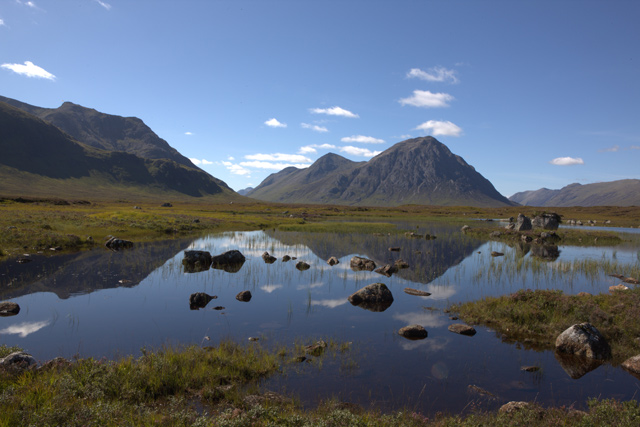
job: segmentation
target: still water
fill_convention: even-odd
[[[55,256],[31,255],[33,261],[22,265],[10,259],[0,264],[0,300],[12,300],[22,307],[18,316],[0,318],[0,344],[21,346],[42,362],[57,356],[111,358],[130,354],[139,355],[142,348],[156,349],[166,345],[214,345],[225,338],[248,343],[248,337],[260,337],[259,345],[273,347],[312,343],[319,339],[350,343],[348,351],[330,353],[310,363],[284,364],[283,373],[265,381],[264,388],[293,395],[310,407],[330,397],[386,411],[407,408],[425,413],[495,408],[510,400],[536,401],[542,404],[583,407],[589,397],[631,399],[638,393],[640,381],[624,371],[606,364],[580,376],[550,351],[538,351],[502,341],[491,329],[479,327],[473,338],[452,333],[446,327],[455,322],[445,310],[450,304],[511,293],[521,289],[561,289],[567,293],[604,292],[620,281],[601,273],[568,271],[566,264],[585,258],[635,265],[640,262],[638,243],[626,243],[613,248],[560,247],[557,259],[540,261],[530,248],[512,247],[502,243],[477,240],[460,233],[459,225],[423,224],[409,226],[417,233],[438,236],[433,240],[406,237],[403,233],[380,236],[360,234],[349,235],[266,231],[220,233],[195,240],[175,240],[150,244],[137,244],[134,249],[116,252],[99,249],[87,252]],[[196,273],[186,273],[181,263],[184,250],[208,250],[213,256],[235,248],[247,257],[243,267],[235,273],[212,269]],[[378,282],[388,285],[395,302],[383,312],[374,312],[350,305],[346,298],[361,287]],[[401,258],[411,266],[388,278],[375,272],[351,270],[349,260],[355,255],[371,258],[380,266]],[[401,327],[418,323],[428,330],[428,338],[412,342],[396,334]],[[203,309],[191,311],[188,297],[198,291],[218,296]],[[432,293],[427,297],[410,296],[402,291],[406,286]],[[245,289],[253,294],[251,302],[239,302],[234,296]],[[267,251],[279,260],[267,265],[260,256]],[[295,263],[302,260],[312,265],[308,271],[297,271]],[[542,368],[534,374],[520,370],[531,364]],[[326,260],[335,255],[341,263],[329,267]],[[503,252],[505,257],[491,258],[491,251]],[[284,255],[298,259],[283,263]],[[389,247],[401,247],[399,252],[389,251]]]

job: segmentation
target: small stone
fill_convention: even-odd
[[[403,337],[414,340],[427,338],[428,333],[424,327],[420,325],[415,324],[401,328],[398,332]]]
[[[476,334],[476,330],[472,327],[467,325],[461,324],[453,324],[448,327],[449,332],[450,331],[459,334],[468,336],[472,336]]]
[[[492,257],[497,257],[504,256],[504,253],[498,252],[496,251],[492,251],[491,254]]]
[[[419,290],[411,288],[406,288],[405,287],[404,292],[410,295],[417,296],[429,296],[432,294],[431,293],[424,291]]]
[[[533,366],[525,366],[521,367],[521,371],[532,372],[536,372],[540,370],[540,368],[539,366],[535,366],[531,365]]]
[[[282,262],[286,262],[291,260],[292,259],[291,256],[287,255],[284,255],[282,259]]]
[[[511,413],[525,409],[530,406],[530,402],[518,401],[511,401],[501,406],[499,410],[499,413],[504,413],[508,414]]]
[[[307,263],[303,261],[298,261],[300,262],[296,263],[296,269],[303,271],[308,270],[310,267],[311,266]]]
[[[257,337],[249,337],[248,340],[254,342],[259,340],[259,338]]]
[[[612,286],[609,287],[609,291],[612,293],[616,292],[617,291],[624,291],[629,290],[629,288],[623,284],[621,282],[620,284]]]
[[[398,252],[402,249],[399,247],[389,247],[388,250],[391,251]]]
[[[327,261],[327,263],[331,266],[338,264],[339,264],[339,260],[336,257],[332,256]]]
[[[236,295],[236,299],[239,301],[244,302],[248,302],[251,300],[252,296],[251,292],[249,291],[242,291]]]
[[[20,312],[20,307],[17,303],[13,302],[0,302],[0,316],[5,317],[16,315]]]
[[[214,309],[212,310],[223,310],[226,308],[222,306],[217,306],[212,308]]]

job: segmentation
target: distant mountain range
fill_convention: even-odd
[[[599,206],[640,206],[640,180],[633,179],[615,181],[581,185],[577,183],[571,184],[559,190],[552,190],[545,188],[533,191],[525,191],[514,194],[509,199],[514,202],[524,205],[544,207]]]
[[[201,170],[161,139],[139,119],[118,117],[105,114],[70,103],[64,103],[59,109],[46,109],[35,107],[7,98],[1,98],[10,102],[0,102],[0,195],[106,198],[121,197],[128,195],[149,197],[176,196],[199,197],[209,195],[237,196],[225,183]]]
[[[267,177],[259,186],[246,194],[250,197],[273,202],[384,206],[395,206],[405,204],[480,206],[506,206],[514,204],[498,192],[491,183],[460,157],[454,154],[443,144],[432,137],[422,137],[399,142],[367,162],[354,162],[336,154],[330,153],[320,158],[307,169],[289,167]]]

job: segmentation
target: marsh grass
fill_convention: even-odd
[[[400,232],[394,224],[379,222],[318,222],[316,223],[294,224],[279,225],[277,229],[280,231],[320,233],[336,233],[340,234],[363,233],[377,233]]]
[[[558,290],[521,290],[510,295],[486,298],[480,301],[470,302],[450,307],[451,311],[456,313],[468,323],[485,325],[493,329],[507,340],[520,341],[528,345],[545,349],[552,349],[558,335],[573,324],[587,322],[593,324],[603,335],[611,345],[614,363],[619,363],[638,353],[637,337],[640,336],[640,324],[636,321],[640,315],[640,287],[624,291],[619,291],[609,294],[587,295],[567,295]]]

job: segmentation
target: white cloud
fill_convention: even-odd
[[[43,78],[51,80],[55,80],[56,77],[42,68],[34,64],[30,61],[25,61],[24,65],[20,64],[14,64],[6,63],[1,65],[0,67],[8,69],[18,74],[36,78]]]
[[[310,129],[317,132],[328,132],[328,130],[326,127],[315,125],[313,125],[305,123],[301,123],[301,127],[306,129]]]
[[[231,162],[222,161],[222,163],[232,174],[239,175],[246,175],[248,178],[251,172],[251,171],[245,168],[240,165],[231,163]]]
[[[286,124],[279,122],[276,118],[272,118],[264,122],[264,124],[270,127],[277,128],[286,128],[287,126]]]
[[[414,129],[418,130],[422,130],[434,136],[460,136],[462,132],[462,129],[453,123],[449,121],[442,121],[430,120],[421,124]]]
[[[310,109],[311,112],[317,114],[325,114],[329,115],[346,117],[353,118],[358,118],[360,115],[356,114],[337,106],[329,108],[316,108]]]
[[[193,133],[188,131],[184,133],[186,134],[185,135],[189,136],[193,135]]]
[[[271,293],[283,287],[283,285],[264,285],[260,287],[260,289],[268,293]]]
[[[448,81],[452,83],[457,83],[458,81],[455,70],[450,70],[443,67],[434,67],[426,71],[416,68],[411,69],[407,74],[407,78],[420,78],[418,79],[434,82],[443,82]]]
[[[398,101],[403,105],[409,105],[419,107],[431,108],[442,107],[447,107],[449,106],[448,102],[454,100],[454,97],[445,93],[433,93],[429,91],[415,90],[413,92],[413,96],[401,99]]]
[[[381,153],[383,151],[372,151],[368,149],[364,148],[357,147],[351,146],[345,146],[340,148],[340,151],[343,152],[356,156],[367,157],[373,157]]]
[[[251,162],[241,162],[240,165],[246,167],[250,167],[260,169],[264,169],[281,170],[288,167],[294,167],[302,169],[310,166],[310,164],[299,164],[281,163],[277,163],[261,161],[253,161]]]
[[[232,156],[229,156],[228,159],[229,161],[233,161],[236,159]]]
[[[370,136],[358,135],[354,135],[350,137],[345,137],[341,138],[342,143],[343,142],[352,143],[372,143],[376,144],[385,142],[384,140],[376,138]]]
[[[210,165],[214,163],[205,159],[200,160],[200,159],[193,158],[189,158],[190,161],[196,165]]]
[[[334,145],[328,144],[323,144],[319,145],[315,144],[311,144],[311,145],[301,147],[299,150],[299,154],[313,154],[317,153],[317,148],[324,149],[336,149],[338,148]]]
[[[321,306],[329,308],[335,308],[345,304],[348,302],[347,298],[343,298],[339,299],[331,299],[315,300],[311,300],[311,305],[314,306]]]
[[[580,165],[584,164],[584,162],[582,158],[563,157],[559,157],[554,159],[549,162],[550,163],[554,165],[564,166],[571,165]]]
[[[0,334],[15,335],[19,335],[22,339],[33,333],[49,325],[50,321],[41,321],[39,322],[23,322],[18,324],[12,325],[0,330]]]
[[[108,11],[109,10],[110,10],[112,6],[111,5],[100,0],[95,0],[98,4]]]
[[[4,26],[6,25],[3,19],[0,18],[0,26]]]
[[[245,158],[249,160],[270,161],[300,162],[301,163],[311,163],[312,160],[304,156],[296,154],[288,154],[276,153],[274,154],[260,154],[246,155]]]

